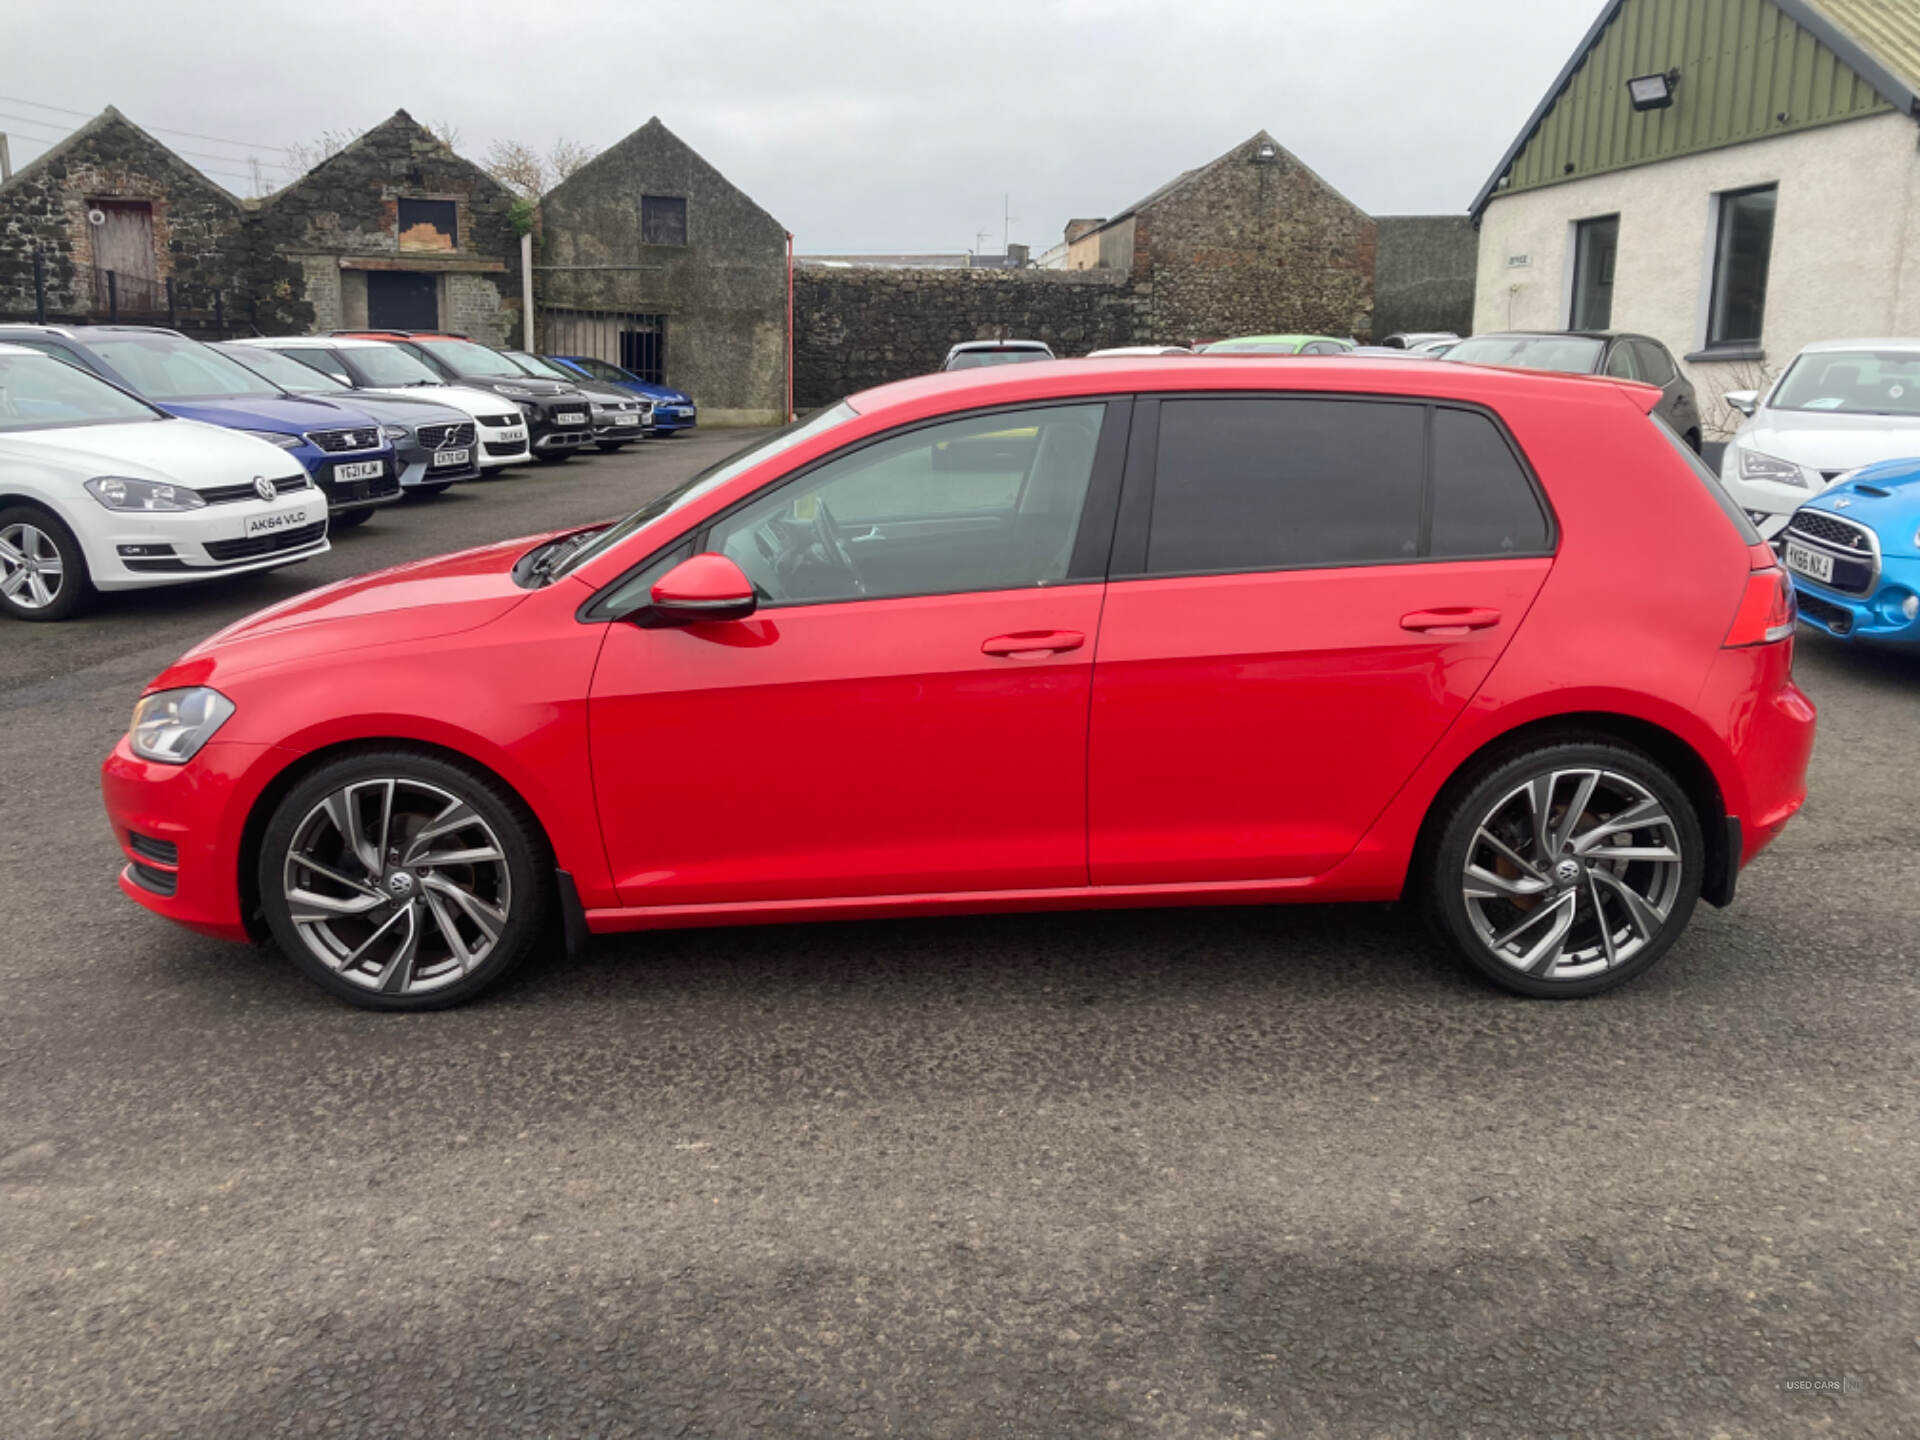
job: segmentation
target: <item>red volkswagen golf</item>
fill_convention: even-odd
[[[1630,383],[1353,359],[1201,362],[1184,357],[989,368],[910,381],[860,395],[773,435],[615,523],[432,559],[314,591],[229,627],[157,677],[103,771],[126,894],[164,916],[223,939],[270,934],[319,985],[362,1006],[410,1010],[463,1002],[497,980],[557,925],[573,947],[591,932],[772,921],[1029,909],[1421,898],[1444,942],[1493,982],[1530,996],[1588,996],[1644,972],[1676,941],[1700,897],[1725,906],[1739,874],[1801,806],[1815,711],[1791,680],[1792,592],[1772,554],[1687,448],[1649,414],[1660,392]]]

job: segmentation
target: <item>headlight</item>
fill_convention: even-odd
[[[214,689],[199,687],[158,692],[142,697],[135,707],[129,733],[130,748],[142,758],[166,764],[183,764],[192,758],[235,711],[233,703]]]
[[[186,487],[141,479],[106,476],[87,480],[84,488],[109,510],[120,511],[175,512],[205,507],[205,500],[195,491]]]
[[[1808,488],[1800,465],[1743,448],[1739,452],[1740,476],[1745,480],[1773,482]]]
[[[289,450],[299,447],[303,442],[303,436],[255,430],[240,430],[239,432]]]
[[[529,422],[538,421],[540,414],[538,406],[530,402],[521,402],[518,407],[524,419]]]
[[[403,441],[409,438],[410,432],[405,426],[395,425],[383,425],[380,430],[384,438],[390,441]]]
[[[531,398],[535,392],[520,386],[505,383],[495,386],[497,393],[505,396],[519,398]]]

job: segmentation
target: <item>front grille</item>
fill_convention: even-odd
[[[135,832],[129,832],[129,846],[137,854],[147,859],[168,867],[177,868],[179,861],[178,848],[175,843],[157,839]]]
[[[1800,590],[1796,596],[1799,614],[1813,620],[1837,636],[1849,635],[1853,625],[1853,614],[1846,607]]]
[[[249,483],[207,488],[198,492],[208,505],[262,499],[253,483]],[[309,479],[304,475],[297,477],[280,478],[273,481],[276,495],[309,488]]]
[[[173,897],[177,889],[177,875],[173,872],[158,870],[137,861],[129,862],[126,873],[141,888],[162,897]]]
[[[524,417],[519,414],[504,414],[479,417],[479,423],[492,427],[506,427],[521,423]]]
[[[419,427],[416,432],[419,443],[424,447],[431,449],[471,447],[475,440],[475,428],[471,421],[458,423],[425,425]]]
[[[1846,594],[1864,596],[1872,592],[1878,581],[1878,561],[1870,532],[1852,522],[1816,510],[1802,510],[1795,514],[1783,537],[1805,541],[1833,559],[1833,573],[1830,588]]]
[[[1873,547],[1869,532],[1859,525],[1816,510],[1801,510],[1795,514],[1788,527],[1789,531],[1829,546],[1864,555],[1871,555]]]
[[[380,430],[376,427],[308,432],[304,438],[326,453],[341,453],[378,448],[381,443]]]
[[[274,532],[265,535],[235,540],[204,542],[204,547],[211,558],[221,562],[238,561],[286,551],[317,543],[325,537],[327,525],[324,520],[299,528]]]
[[[508,442],[487,441],[483,447],[488,456],[507,458],[527,454],[527,445],[526,441]]]
[[[157,559],[123,559],[122,564],[129,572],[144,573],[177,573],[186,571],[190,568],[185,561],[175,558],[161,558]]]

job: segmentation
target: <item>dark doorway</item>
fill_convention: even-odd
[[[1615,271],[1619,238],[1619,217],[1617,215],[1578,222],[1576,226],[1572,306],[1569,328],[1577,330],[1604,330],[1610,327]]]
[[[377,329],[436,330],[440,327],[435,276],[431,274],[395,271],[369,271],[367,275],[368,291],[368,326]]]

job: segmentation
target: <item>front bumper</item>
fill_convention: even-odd
[[[1812,628],[1837,638],[1884,644],[1920,646],[1920,576],[1920,557],[1884,557],[1874,591],[1864,596],[1846,594],[1790,570],[1799,609],[1799,618]],[[1916,610],[1912,616],[1905,612],[1910,602]]]
[[[696,427],[697,421],[697,407],[691,404],[683,405],[660,405],[655,407],[653,425],[656,430],[665,433]]]
[[[104,512],[74,529],[85,553],[92,583],[103,591],[160,586],[277,567],[327,553],[327,504],[322,493],[309,486],[266,501],[218,504],[180,513]]]
[[[248,939],[239,883],[239,855],[247,815],[261,789],[269,747],[212,741],[186,765],[160,765],[133,755],[124,735],[102,765],[102,796],[123,860],[118,881],[122,892],[146,908],[200,933],[231,941]]]

